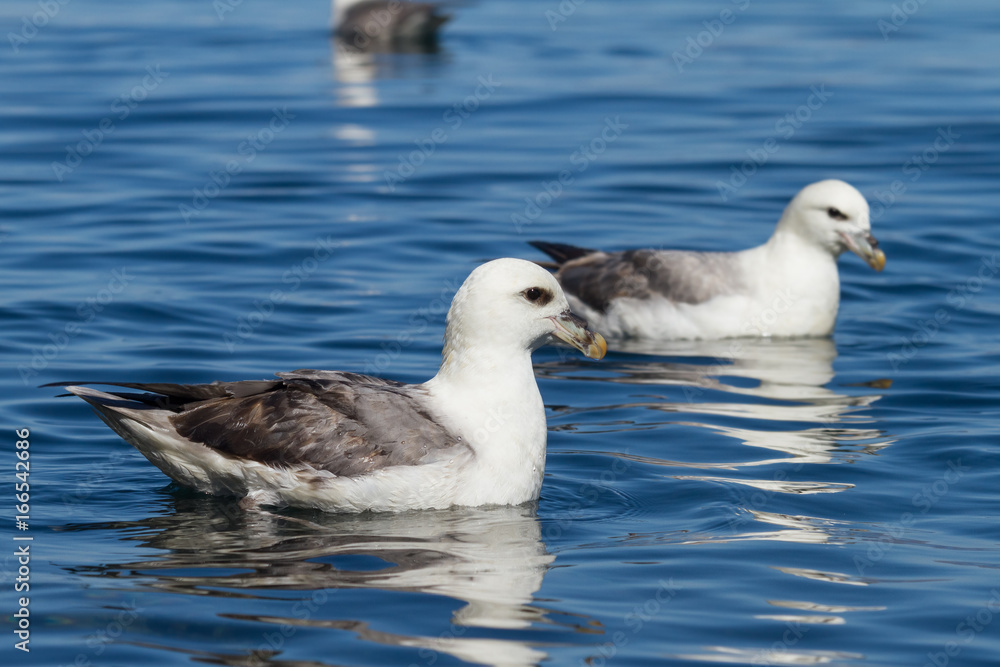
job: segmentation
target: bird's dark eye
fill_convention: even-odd
[[[830,207],[826,210],[829,217],[835,220],[847,220],[848,216],[841,211],[835,207]]]
[[[521,292],[522,296],[528,301],[537,305],[544,305],[551,301],[553,297],[552,293],[547,289],[539,287],[531,287]]]

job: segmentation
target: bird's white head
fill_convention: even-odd
[[[533,351],[543,345],[559,340],[574,347],[590,358],[601,359],[606,351],[606,343],[601,335],[589,330],[586,322],[571,312],[565,294],[556,280],[548,271],[531,262],[517,259],[505,258],[487,262],[474,270],[456,293],[448,314],[443,354],[446,363],[451,353],[474,347],[499,351]]]
[[[850,249],[878,272],[885,266],[885,256],[871,232],[869,205],[861,193],[848,183],[838,180],[824,180],[807,186],[800,191],[787,206],[776,230],[795,234],[826,249],[835,257]]]

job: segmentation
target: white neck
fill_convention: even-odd
[[[459,414],[449,414],[447,418],[455,421],[470,445],[477,449],[496,449],[500,433],[517,441],[524,441],[526,436],[535,434],[527,422],[538,418],[544,423],[544,409],[534,376],[529,350],[479,350],[472,354],[449,350],[437,375],[424,385],[432,394],[454,405],[462,405],[466,408]]]
[[[753,317],[767,317],[772,323],[765,327],[770,335],[827,335],[832,331],[839,303],[840,289],[836,258],[827,250],[779,227],[767,243],[741,253],[744,275],[753,278],[755,298]]]
[[[468,347],[462,353],[447,345],[445,357],[437,375],[423,385],[429,392],[432,404],[441,405],[442,418],[475,450],[477,466],[468,490],[474,501],[517,504],[537,497],[543,475],[547,432],[544,407],[533,372],[529,349]]]
[[[828,249],[814,242],[808,241],[797,234],[783,229],[779,226],[767,243],[760,247],[769,267],[766,272],[772,275],[801,276],[813,276],[820,274],[836,273],[836,257],[832,255]],[[807,284],[800,284],[799,287],[810,288],[814,286]],[[797,281],[803,283],[811,282],[808,279]],[[788,283],[797,282],[789,278]]]

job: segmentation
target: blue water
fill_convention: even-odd
[[[30,654],[17,650],[11,624],[2,635],[4,665],[628,665],[665,664],[996,665],[1000,660],[1000,530],[997,182],[1000,175],[1000,18],[993,2],[602,1],[461,3],[435,54],[346,55],[329,41],[326,2],[5,2],[0,8],[0,234],[4,373],[0,381],[3,441],[2,612],[9,620],[29,594]],[[641,346],[594,363],[547,348],[534,358],[550,424],[547,477],[537,506],[349,517],[288,510],[262,515],[176,487],[75,400],[36,386],[60,380],[204,381],[255,378],[301,367],[355,370],[419,383],[437,371],[446,303],[476,263],[499,255],[542,259],[525,241],[542,239],[603,248],[646,246],[737,250],[766,240],[786,201],[808,182],[833,177],[851,181],[869,198],[888,267],[877,275],[853,255],[841,258],[842,308],[833,340]],[[15,429],[30,430],[30,518],[26,532],[14,528]],[[30,544],[30,592],[15,593],[18,545]]]

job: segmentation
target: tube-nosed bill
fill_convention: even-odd
[[[588,358],[599,360],[605,356],[607,349],[607,343],[601,334],[590,330],[586,321],[567,310],[558,315],[550,318],[556,326],[553,336],[579,350]]]

